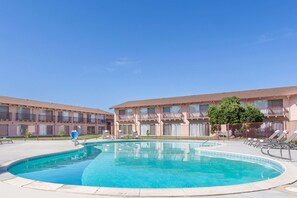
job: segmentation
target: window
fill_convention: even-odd
[[[189,105],[189,112],[199,112],[199,105],[197,104],[195,105]]]
[[[119,130],[121,130],[123,134],[132,134],[132,125],[128,124],[121,124],[123,125],[119,125]]]
[[[53,121],[53,111],[47,110],[40,110],[39,115],[39,121]]]
[[[65,111],[61,112],[59,112],[58,115],[60,123],[61,122],[69,122],[70,121],[69,112]]]
[[[30,108],[18,107],[17,109],[17,113],[24,114],[30,114],[31,113],[31,109]]]
[[[9,107],[5,106],[0,106],[0,113],[4,112],[2,113],[8,113],[9,111]]]
[[[168,107],[163,107],[163,112],[166,113],[180,113],[181,109],[181,107],[179,106],[172,106]]]
[[[98,129],[98,134],[101,134],[102,135],[104,131],[105,130],[106,130],[105,126],[99,126]]]
[[[201,104],[203,105],[199,104],[194,104],[196,105],[189,105],[189,112],[195,112],[208,111],[209,105],[207,104]]]
[[[261,109],[275,107],[283,107],[283,100],[258,100],[254,102],[254,106],[257,108]]]
[[[199,110],[202,111],[208,111],[209,105],[207,104],[202,104],[204,105],[199,105]]]
[[[83,114],[82,113],[74,112],[73,115],[73,122],[79,123],[77,122],[83,122]]]
[[[17,128],[17,135],[20,136],[24,136],[26,132],[27,128],[28,130],[28,125],[18,125]]]
[[[40,110],[40,115],[51,116],[53,115],[53,111],[49,110]]]
[[[149,132],[149,135],[153,135],[152,136],[156,135],[156,128],[155,124],[141,124],[140,127],[140,135],[143,136],[147,136],[147,132]]]
[[[17,109],[17,115],[16,113],[17,117],[17,120],[32,120],[32,113],[31,115],[32,109],[29,108],[19,107]]]
[[[163,126],[163,135],[166,136],[180,136],[181,134],[181,124],[179,123],[165,123]]]
[[[35,132],[35,125],[18,125],[17,128],[17,135],[20,136],[25,136],[27,130],[32,134],[36,133]]]
[[[182,118],[181,107],[179,106],[172,106],[168,107],[163,107],[163,118]]]
[[[78,113],[76,112],[74,113],[73,114],[73,122],[78,122],[79,118],[78,120]]]
[[[259,109],[263,109],[268,108],[268,101],[266,100],[258,100],[254,102],[254,106]]]
[[[62,114],[62,116],[67,117],[69,117],[69,112],[63,111]]]
[[[0,137],[7,137],[8,135],[8,124],[0,124]]]
[[[42,136],[49,136],[53,135],[53,126],[49,125],[39,125],[39,135]]]
[[[119,115],[125,115],[126,113],[126,111],[124,110],[119,110]]]
[[[131,109],[127,109],[125,110],[119,110],[119,119],[124,120],[132,120],[134,118],[133,115],[133,110]]]
[[[205,136],[209,136],[209,126],[207,122],[196,122],[194,123],[190,123],[190,136],[196,136],[194,137]]]
[[[83,114],[81,113],[75,113],[77,112],[73,113],[73,122],[79,123],[77,122],[82,123],[83,121]]]
[[[141,108],[140,111],[141,114],[154,114],[155,112],[155,108]]]
[[[96,123],[96,115],[94,114],[87,114],[87,117],[88,123]]]
[[[129,115],[133,114],[133,110],[131,109],[126,109],[124,110],[119,110],[119,115]]]
[[[261,112],[266,115],[270,115],[283,114],[283,100],[258,100],[254,102],[254,106],[259,109],[260,109]]]
[[[140,119],[157,119],[157,114],[155,112],[155,108],[141,108],[140,111]]]
[[[268,100],[268,107],[283,107],[283,100]]]
[[[107,118],[103,115],[98,115],[98,120],[99,124],[104,124],[106,119]]]
[[[0,106],[0,120],[5,120],[9,118],[9,107],[5,106]]]
[[[163,112],[166,113],[170,113],[171,112],[171,108],[169,107],[163,107]]]
[[[87,129],[87,133],[90,134],[95,134],[95,126],[88,126]]]

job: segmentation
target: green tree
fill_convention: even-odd
[[[256,108],[252,105],[251,104],[247,104],[245,108],[241,106],[240,101],[240,99],[236,97],[226,97],[228,98],[223,98],[221,104],[216,106],[210,106],[208,110],[209,122],[211,124],[212,128],[212,132],[218,128],[217,124],[233,124],[248,123],[263,122],[264,120],[264,114],[260,112],[260,110]],[[239,127],[240,126],[232,125],[231,126],[232,131]],[[248,127],[248,124],[243,126]]]
[[[222,123],[221,116],[221,110],[219,106],[215,106],[213,105],[209,107],[208,111],[209,123],[213,125],[213,124],[217,124]]]
[[[241,119],[241,114],[246,110],[241,106],[240,101],[240,99],[236,97],[226,97],[228,98],[223,98],[221,104],[217,106],[211,106],[208,111],[209,120],[210,124],[227,124],[240,123]]]
[[[265,118],[263,113],[260,113],[262,112],[251,104],[247,104],[245,108],[245,111],[242,113],[241,118],[241,123],[248,123],[259,122],[263,122]]]

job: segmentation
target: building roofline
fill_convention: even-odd
[[[7,104],[35,107],[53,109],[64,110],[73,111],[84,112],[101,114],[108,115],[114,115],[111,113],[100,109],[94,108],[83,107],[71,105],[61,104],[50,102],[39,101],[35,100],[18,98],[6,96],[0,96],[0,103]]]
[[[291,86],[287,87],[283,87],[271,88],[262,89],[248,90],[228,92],[215,93],[195,95],[173,97],[159,98],[143,100],[139,100],[129,101],[110,107],[110,109],[123,108],[137,107],[152,106],[158,106],[178,104],[185,104],[201,102],[214,102],[219,101],[223,98],[226,97],[236,96],[242,99],[264,98],[267,97],[281,97],[293,95],[297,95],[297,86]]]

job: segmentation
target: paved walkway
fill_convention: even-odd
[[[15,141],[15,144],[4,144],[0,145],[0,167],[4,165],[17,159],[25,158],[34,156],[39,155],[70,150],[75,148],[73,144],[69,141]],[[20,187],[6,183],[0,182],[0,197],[3,198],[49,198],[55,197],[56,198],[84,198],[105,197],[103,196],[95,195],[79,194],[49,191],[26,188]],[[211,196],[212,198],[216,198],[220,197],[225,198],[231,198],[235,197],[244,198],[258,198],[267,197],[272,198],[297,197],[297,191],[295,192],[286,190],[286,188],[291,188],[291,190],[297,190],[297,183],[286,186],[279,187],[272,189],[268,190],[249,193],[245,193],[229,195],[219,196]],[[225,144],[220,147],[210,149],[216,150],[225,151],[263,156],[267,156],[262,154],[259,149],[254,148],[244,144],[240,141],[220,141]],[[9,179],[12,176],[4,172],[3,173],[3,169],[0,169],[0,179],[1,181]],[[292,151],[293,159],[291,163],[297,166],[297,151]],[[277,151],[273,151],[272,154],[279,155]]]

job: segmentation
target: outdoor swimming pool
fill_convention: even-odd
[[[11,166],[8,171],[18,176],[34,180],[72,185],[97,186],[123,188],[186,188],[201,187],[222,186],[249,183],[273,178],[278,176],[284,172],[283,167],[276,162],[258,157],[219,153],[197,149],[200,147],[210,147],[215,145],[215,143],[207,142],[208,143],[189,141],[124,141],[118,142],[114,141],[112,142],[106,142],[85,144],[83,149],[67,153],[53,155],[26,160]]]

